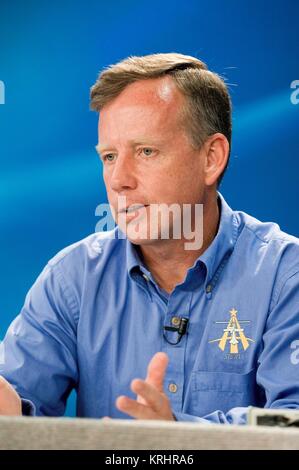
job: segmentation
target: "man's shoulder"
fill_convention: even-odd
[[[263,222],[248,214],[241,211],[235,212],[235,213],[239,219],[241,227],[251,233],[253,237],[254,237],[261,242],[267,244],[271,243],[286,244],[290,244],[295,246],[299,248],[299,238],[296,237],[283,231],[277,223],[273,222]]]
[[[299,271],[299,238],[296,237],[283,231],[277,223],[271,222],[263,222],[243,212],[237,212],[236,214],[239,219],[239,225],[240,229],[239,240],[244,242],[240,244],[243,250],[245,243],[254,258],[255,251],[262,261],[273,263],[273,266],[279,266],[279,271],[286,273],[294,273]]]
[[[53,267],[63,264],[70,264],[75,263],[77,266],[81,262],[96,260],[109,257],[113,250],[123,250],[125,246],[124,241],[118,237],[118,230],[116,227],[114,230],[103,232],[96,232],[62,249],[52,258],[48,262],[48,266]]]

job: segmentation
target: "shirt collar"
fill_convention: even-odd
[[[207,271],[205,286],[208,291],[212,289],[220,276],[221,272],[233,251],[238,237],[238,230],[239,224],[235,213],[226,202],[223,196],[218,191],[218,197],[220,212],[220,222],[216,236],[210,245],[200,257],[199,257],[197,262],[203,262]]]
[[[127,243],[127,264],[128,272],[130,273],[136,268],[138,268],[142,270],[142,272],[149,272],[145,266],[142,260],[138,250],[137,246],[133,244],[127,239],[126,241]]]
[[[188,271],[185,282],[190,281],[194,274],[197,274],[200,267],[204,266],[206,270],[205,283],[205,288],[207,292],[211,291],[215,285],[228,259],[233,251],[238,235],[238,220],[235,213],[229,206],[222,195],[218,192],[218,197],[220,212],[220,221],[218,231],[216,236],[209,247],[205,251],[195,262],[193,266]],[[141,273],[146,278],[150,279],[154,282],[150,272],[144,264],[139,254],[138,248],[128,240],[126,240],[127,248],[127,268],[130,276],[133,277]]]

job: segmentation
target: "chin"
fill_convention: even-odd
[[[173,237],[169,234],[172,234],[173,226],[161,226],[155,229],[154,232],[151,232],[149,224],[143,223],[139,220],[138,223],[131,223],[124,226],[124,230],[120,227],[123,233],[125,233],[127,239],[132,243],[136,245],[143,246],[155,245],[160,244],[166,241],[168,241]]]
[[[127,239],[133,244],[139,246],[147,246],[156,244],[161,240],[153,239],[141,238],[135,237],[131,237],[127,236]]]

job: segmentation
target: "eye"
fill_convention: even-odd
[[[113,154],[106,154],[105,156],[104,154],[102,158],[105,163],[105,161],[112,162],[113,162],[115,157],[115,155]]]
[[[152,156],[153,152],[153,149],[145,147],[145,148],[142,149],[142,151],[143,155],[147,157]]]

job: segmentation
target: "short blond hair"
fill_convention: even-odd
[[[209,71],[205,63],[194,57],[176,53],[161,53],[143,56],[131,56],[103,70],[100,74],[96,82],[91,88],[91,109],[100,112],[103,107],[115,98],[129,85],[137,81],[148,79],[171,76],[175,84],[186,100],[186,106],[181,110],[185,124],[185,128],[191,140],[192,145],[196,148],[200,148],[208,137],[218,132],[223,134],[231,145],[232,120],[231,115],[231,102],[227,87],[223,79],[216,73]],[[218,181],[218,185],[223,177],[224,171]]]

